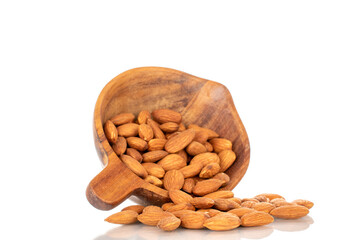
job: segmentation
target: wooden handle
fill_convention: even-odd
[[[131,195],[134,191],[142,186],[143,182],[133,173],[118,159],[115,161],[110,161],[108,165],[89,183],[86,193],[88,201],[95,207],[101,210],[109,210],[117,206]]]

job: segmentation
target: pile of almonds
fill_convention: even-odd
[[[145,110],[140,112],[137,117],[131,113],[122,113],[113,117],[104,124],[104,132],[114,151],[129,169],[149,183],[167,190],[172,202],[166,203],[160,207],[135,205],[124,208],[121,212],[109,216],[106,221],[119,224],[130,224],[139,221],[144,224],[158,227],[163,230],[168,231],[174,230],[180,226],[192,229],[200,229],[205,227],[212,230],[228,230],[243,226],[260,226],[273,222],[275,217],[289,219],[295,219],[307,215],[313,203],[306,200],[297,200],[291,203],[286,201],[282,196],[275,194],[261,194],[253,198],[237,199],[231,191],[219,189],[229,184],[230,178],[225,172],[235,161],[236,155],[232,150],[232,142],[219,136],[215,131],[192,124],[186,127],[182,122],[182,115],[170,109],[158,109],[151,112]]]

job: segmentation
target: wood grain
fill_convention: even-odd
[[[249,164],[250,152],[249,142],[247,134],[235,107],[230,93],[226,87],[219,83],[196,77],[186,73],[172,69],[156,67],[144,67],[130,70],[118,75],[104,87],[97,100],[94,113],[94,135],[95,145],[100,159],[105,167],[90,183],[87,189],[87,197],[90,203],[97,208],[104,210],[112,209],[132,194],[147,202],[159,205],[169,200],[168,191],[150,184],[134,174],[124,165],[113,151],[104,134],[103,125],[110,118],[120,113],[132,113],[136,115],[143,110],[151,111],[157,109],[167,108],[181,112],[185,125],[194,124],[209,128],[217,132],[220,136],[233,141],[233,150],[237,156],[236,162],[225,172],[231,177],[230,183],[223,189],[233,189],[243,177]]]

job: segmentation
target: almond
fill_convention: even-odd
[[[172,201],[176,204],[185,203],[190,203],[193,198],[188,194],[180,190],[169,190],[169,196]]]
[[[205,142],[204,145],[206,148],[208,152],[213,152],[213,147],[209,142]]]
[[[166,173],[164,177],[164,188],[167,190],[179,190],[183,187],[184,183],[184,177],[182,173],[178,170],[171,170],[167,172]]]
[[[198,155],[198,154],[207,152],[207,151],[206,147],[202,144],[196,141],[192,141],[186,148],[186,152],[190,155],[193,156]]]
[[[191,129],[189,129],[182,132],[176,136],[168,140],[165,145],[165,150],[170,153],[175,153],[183,149],[192,142],[192,141],[195,136],[195,131]]]
[[[137,175],[140,177],[145,178],[149,175],[148,174],[144,167],[135,159],[125,154],[121,156],[121,159],[126,166]]]
[[[202,169],[199,175],[200,178],[210,178],[217,174],[218,173],[220,169],[220,165],[217,163],[209,163]],[[216,179],[219,180],[221,179]]]
[[[206,219],[207,219],[205,215],[203,213],[197,212],[193,212],[191,213],[186,214],[182,216],[181,217],[181,226],[185,228],[192,229],[199,229],[203,228],[203,225]]]
[[[240,206],[239,204],[235,202],[228,199],[223,199],[219,198],[214,200],[214,208],[215,208],[222,211],[227,211],[231,210],[235,208],[239,208]]]
[[[139,126],[139,134],[140,138],[146,141],[150,141],[154,136],[152,128],[148,125],[144,123]]]
[[[134,137],[138,135],[139,133],[139,125],[135,123],[128,123],[126,124],[118,126],[117,129],[119,136],[128,137]]]
[[[279,198],[286,199],[280,195],[276,194],[268,193],[262,193],[264,194],[260,194],[254,197],[262,196],[266,196],[265,197],[269,198],[270,202],[272,199]]]
[[[273,209],[276,207],[272,204],[267,202],[258,202],[260,203],[256,203],[253,207],[254,210],[255,208],[255,210],[264,212],[268,213]]]
[[[163,184],[163,182],[158,178],[154,176],[148,175],[144,180],[149,183],[154,185],[158,187],[161,187]]]
[[[114,124],[109,120],[107,120],[104,125],[104,132],[107,139],[110,143],[116,143],[116,142],[118,138],[118,133],[116,128]]]
[[[168,152],[161,150],[157,150],[153,151],[147,152],[142,155],[144,163],[145,162],[155,162],[163,158],[168,155]]]
[[[193,129],[197,131],[205,131],[208,135],[208,139],[216,138],[220,136],[214,131],[210,129],[202,127],[198,127],[200,126],[194,124],[190,124],[188,127],[188,129]]]
[[[259,202],[270,202],[269,198],[265,197],[267,196],[261,195],[253,198],[257,199]]]
[[[138,116],[137,120],[138,124],[142,124],[146,123],[148,118],[151,118],[151,115],[149,111],[145,110],[141,111],[138,115]]]
[[[268,202],[275,204],[273,203],[280,202],[285,202],[287,201],[283,198],[275,198],[271,200]]]
[[[207,152],[206,153],[202,153],[197,155],[190,161],[190,165],[197,163],[203,164],[201,165],[204,166],[210,163],[214,162],[220,164],[220,160],[219,156],[215,153],[211,153]]]
[[[193,210],[189,210],[185,209],[184,210],[180,210],[172,212],[170,212],[176,216],[176,217],[180,218],[185,215],[191,213],[195,212]]]
[[[194,207],[199,208],[211,208],[215,203],[216,202],[212,199],[203,197],[196,197],[192,199],[191,203]]]
[[[232,213],[238,216],[239,217],[241,217],[246,214],[252,212],[256,211],[255,210],[251,208],[241,207],[240,208],[236,208],[229,211],[227,212]]]
[[[228,199],[233,201],[241,205],[242,201],[242,199],[235,197],[233,198],[228,198]]]
[[[122,211],[131,210],[137,212],[139,214],[141,214],[144,208],[144,206],[140,205],[132,205],[127,207],[126,207],[121,210]]]
[[[174,212],[182,210],[189,210],[194,211],[195,209],[195,207],[191,204],[187,202],[184,202],[176,204],[175,205],[167,209],[166,211],[173,213]]]
[[[180,126],[176,123],[172,122],[166,122],[168,123],[164,123],[159,126],[162,131],[168,133],[172,133],[177,131],[179,127]]]
[[[233,164],[236,159],[236,154],[231,150],[222,150],[218,155],[220,159],[220,172],[224,172]]]
[[[143,213],[160,212],[164,212],[163,211],[160,207],[152,205],[148,205],[150,206],[146,206],[143,210]]]
[[[208,139],[208,135],[206,131],[196,131],[195,129],[195,134],[194,141],[196,141],[202,144],[205,144],[206,143]]]
[[[181,114],[175,111],[168,109],[156,109],[158,110],[154,110],[151,114],[155,121],[159,122],[160,123],[165,123],[170,122],[181,123],[182,118]]]
[[[158,166],[159,165],[166,171],[173,170],[177,170],[183,168],[185,165],[186,167],[186,162],[180,155],[176,154],[170,154],[168,155],[158,162]]]
[[[244,201],[241,203],[241,207],[245,207],[252,208],[255,206],[256,202],[252,201]]]
[[[183,191],[184,191],[190,194],[192,193],[192,190],[195,185],[195,180],[192,178],[189,178],[185,179],[183,187],[182,186]]]
[[[253,211],[242,216],[241,219],[241,225],[247,227],[256,226],[260,226],[269,224],[273,222],[274,220],[274,218],[270,215],[268,213],[256,211]]]
[[[204,226],[209,229],[212,230],[218,231],[229,230],[234,229],[240,226],[241,222],[240,218],[235,215],[231,214],[223,213],[225,214],[219,214],[206,220],[204,223]]]
[[[139,221],[145,225],[156,226],[161,219],[168,217],[174,216],[174,215],[168,212],[160,211],[155,211],[153,212],[144,212],[137,217],[138,221]]]
[[[126,139],[128,144],[130,147],[135,149],[139,151],[145,151],[147,148],[148,147],[147,142],[140,138],[136,137],[129,137]]]
[[[117,155],[121,155],[121,154],[125,153],[127,147],[127,143],[125,138],[123,137],[118,137],[117,141],[113,144],[112,143],[112,147],[114,151]]]
[[[135,118],[134,114],[130,113],[122,113],[120,114],[119,114],[111,118],[110,121],[111,121],[116,125],[120,125],[133,122]]]
[[[200,209],[198,210],[197,211],[197,212],[201,212],[205,213],[211,217],[215,216],[220,213],[222,213],[221,211],[214,209]]]
[[[198,196],[203,196],[210,193],[217,191],[223,183],[221,180],[215,179],[209,179],[197,183],[194,187],[193,190],[193,194],[197,195]]]
[[[260,201],[255,198],[244,198],[243,197],[242,202],[251,201],[258,203]]]
[[[121,224],[129,224],[137,222],[138,213],[134,211],[130,210],[126,210],[113,214],[104,220],[110,223]]]
[[[142,163],[143,167],[145,168],[149,175],[155,176],[155,177],[159,178],[163,178],[165,174],[165,170],[159,165],[154,163]]]
[[[162,219],[158,222],[157,227],[165,231],[172,231],[176,229],[180,226],[181,222],[181,220],[176,217],[172,217],[171,215],[171,217],[167,217]]]
[[[271,211],[270,212],[271,215],[278,218],[289,219],[297,219],[305,216],[309,213],[309,209],[303,206],[299,205],[286,205],[288,206],[283,206],[277,207]]]
[[[143,159],[143,158],[139,151],[133,148],[127,148],[126,150],[126,154],[132,157],[137,160],[137,161],[141,163]]]
[[[230,198],[234,197],[234,193],[232,191],[226,190],[220,190],[222,191],[217,191],[206,195],[203,197],[213,198],[211,199],[224,198]]]
[[[155,138],[157,139],[151,139],[148,143],[148,151],[163,150],[166,142],[168,141],[165,139],[161,139]]]
[[[314,203],[310,201],[301,199],[296,199],[298,200],[295,200],[292,202],[298,205],[301,205],[309,209],[311,209],[313,207]]]
[[[199,163],[194,163],[196,164],[191,164],[184,167],[179,170],[183,173],[183,174],[185,178],[193,177],[199,174],[203,166],[203,165]]]
[[[164,134],[160,128],[159,129],[159,124],[153,120],[149,118],[147,120],[147,124],[152,128],[154,136],[156,137],[154,138],[161,139],[166,139]]]
[[[278,207],[292,205],[296,205],[298,204],[288,202],[284,200],[285,201],[278,201],[271,203],[276,207]]]
[[[161,208],[162,208],[162,210],[166,211],[167,210],[171,207],[175,205],[174,203],[170,202],[166,203],[164,203]]]
[[[222,187],[226,186],[229,182],[230,180],[230,178],[227,174],[223,173],[219,173],[217,174],[213,177],[211,178],[214,179],[218,179],[223,181],[224,183],[223,182]]]
[[[171,138],[176,136],[180,134],[182,132],[174,132],[172,133],[166,133],[165,136],[167,140],[171,139]]]
[[[213,146],[215,152],[218,153],[219,153],[224,150],[231,150],[232,148],[232,142],[227,139],[223,138],[214,138],[210,140],[211,145]]]

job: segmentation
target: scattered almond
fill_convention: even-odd
[[[144,180],[147,182],[156,186],[159,187],[163,186],[163,182],[158,178],[154,176],[148,175]]]
[[[276,207],[272,204],[267,202],[258,202],[260,203],[256,203],[253,207],[254,210],[255,208],[255,210],[264,212],[268,213],[273,209]]]
[[[138,213],[134,211],[130,210],[126,210],[113,214],[104,220],[110,223],[121,224],[129,224],[137,222]]]
[[[122,211],[131,210],[137,212],[139,214],[141,214],[144,208],[144,206],[140,205],[132,205],[127,207],[126,207],[121,210]]]
[[[163,218],[158,222],[157,227],[165,231],[173,231],[179,227],[181,223],[181,220],[176,217],[170,216],[171,217],[167,217]]]
[[[239,217],[241,217],[246,214],[252,212],[256,211],[255,210],[251,208],[243,207],[239,207],[241,208],[236,208],[229,211],[227,212],[232,213],[238,216]]]
[[[163,178],[165,174],[165,170],[159,165],[154,163],[142,163],[143,167],[145,168],[149,175],[155,176],[155,177],[159,178]]]
[[[219,214],[215,216],[208,219],[204,222],[204,226],[210,230],[221,231],[234,229],[240,226],[241,222],[240,218],[235,215],[229,214]]]
[[[301,199],[296,199],[298,200],[295,200],[291,203],[294,203],[298,205],[301,205],[309,209],[311,209],[313,207],[314,203],[310,201]]]
[[[258,211],[253,211],[242,216],[241,219],[241,225],[246,227],[259,226],[266,225],[272,223],[274,220],[272,216],[267,213]]]
[[[203,228],[203,225],[205,221],[207,218],[203,213],[197,212],[194,212],[186,214],[182,216],[181,217],[181,226],[185,228],[192,229],[199,229]]]
[[[219,173],[217,174],[213,177],[211,178],[214,179],[218,179],[223,181],[224,183],[223,182],[222,187],[226,186],[229,182],[230,180],[230,178],[227,174],[223,173]]]
[[[210,198],[200,197],[196,197],[192,199],[190,203],[195,207],[198,208],[204,208],[202,209],[211,208],[215,203],[215,201],[214,200]]]
[[[235,208],[239,208],[240,206],[239,204],[235,202],[228,199],[215,199],[214,202],[214,208],[215,208],[222,211],[227,211],[231,210]]]
[[[211,193],[205,195],[204,197],[213,198],[211,199],[224,198],[230,198],[234,197],[234,193],[228,190],[222,190],[218,191]]]
[[[278,218],[289,219],[297,219],[305,216],[309,213],[309,209],[306,207],[299,205],[285,205],[287,206],[282,206],[274,208],[270,213],[273,216]]]

